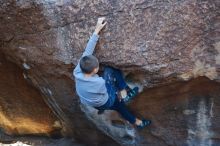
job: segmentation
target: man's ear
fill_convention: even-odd
[[[94,67],[93,73],[97,73],[99,68],[97,66],[95,69]]]

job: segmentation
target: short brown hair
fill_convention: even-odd
[[[89,56],[85,56],[80,59],[80,67],[83,73],[89,74],[92,73],[93,70],[99,66],[99,64],[98,60],[95,56],[91,55],[87,55]]]

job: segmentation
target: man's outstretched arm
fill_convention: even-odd
[[[106,24],[108,22],[104,22],[105,20],[105,18],[103,17],[101,18],[99,18],[94,32],[93,33],[88,42],[84,52],[80,59],[85,56],[90,55],[92,55],[94,51],[96,45],[99,38],[99,34],[98,36],[99,33],[103,28]],[[80,67],[79,62],[78,63],[75,69],[74,68],[74,73],[81,72],[81,71]]]
[[[103,17],[101,18],[99,18],[96,26],[95,30],[90,38],[89,42],[88,42],[85,50],[82,56],[83,58],[83,56],[92,55],[94,51],[96,45],[99,38],[99,34],[98,36],[99,33],[106,24],[106,22],[104,22],[105,18]]]

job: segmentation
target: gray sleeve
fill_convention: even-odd
[[[83,54],[80,59],[85,56],[90,55],[92,55],[94,51],[96,45],[99,38],[99,34],[98,36],[97,34],[93,33],[88,42],[84,52],[83,53]],[[81,73],[82,72],[80,68],[79,61],[81,60],[79,60],[77,65],[74,70],[74,75],[78,73]]]

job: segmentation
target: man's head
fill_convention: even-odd
[[[80,59],[80,67],[83,73],[88,74],[96,73],[98,72],[99,64],[98,60],[95,56],[91,55],[87,55],[89,56],[85,56]]]

